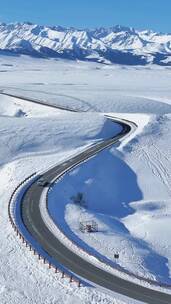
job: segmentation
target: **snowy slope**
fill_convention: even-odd
[[[30,105],[29,102],[16,101],[17,99],[13,98],[9,99],[8,97],[2,96],[0,99],[0,137],[1,141],[0,166],[12,160],[36,155],[53,154],[57,153],[64,154],[63,151],[67,153],[79,150],[82,146],[86,146],[104,138],[108,138],[119,132],[120,126],[111,122],[104,118],[104,116],[94,113],[79,114],[77,113],[69,113],[58,110],[48,109],[39,105]],[[4,108],[9,111],[4,113]],[[43,109],[45,114],[43,116]]]
[[[132,28],[119,26],[112,27],[107,29],[103,28],[88,30],[87,29],[81,30],[70,28],[65,28],[57,26],[51,27],[37,25],[29,23],[18,23],[10,24],[0,23],[0,50],[11,51],[15,53],[47,57],[59,57],[63,58],[87,60],[110,63],[110,62],[115,63],[136,65],[141,64],[154,63],[162,65],[171,65],[171,34],[156,33],[152,31],[139,31]]]

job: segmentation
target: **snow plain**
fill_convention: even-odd
[[[133,303],[132,299],[127,299],[118,295],[110,296],[94,288],[82,288],[78,290],[75,285],[69,285],[67,280],[62,280],[43,266],[23,247],[16,238],[8,222],[7,206],[10,195],[15,186],[23,179],[34,171],[41,171],[54,164],[60,162],[89,145],[103,138],[110,137],[115,128],[112,123],[107,123],[103,116],[97,112],[108,113],[135,121],[140,126],[136,136],[122,145],[103,152],[97,156],[68,174],[52,191],[55,196],[55,200],[51,200],[55,209],[55,221],[59,220],[58,215],[63,214],[62,225],[87,246],[112,260],[113,252],[117,249],[120,253],[120,265],[136,273],[165,282],[170,282],[171,261],[170,222],[171,211],[170,207],[171,145],[169,140],[171,132],[171,90],[170,85],[171,69],[152,66],[142,68],[138,67],[111,66],[89,63],[34,59],[24,56],[18,57],[0,56],[0,88],[8,92],[44,100],[49,102],[68,106],[91,113],[78,114],[52,109],[22,101],[17,99],[0,96],[0,135],[1,139],[0,158],[0,175],[1,179],[0,198],[1,209],[0,296],[1,303],[97,303]],[[75,214],[79,217],[92,218],[99,222],[100,232],[92,235],[80,234]],[[80,190],[85,194],[88,208],[79,208],[71,203],[70,197]],[[57,207],[60,200],[60,213]]]

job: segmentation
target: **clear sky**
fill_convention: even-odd
[[[71,26],[81,28],[89,27],[89,28],[102,26],[107,27],[112,26],[117,24],[134,27],[138,29],[151,29],[164,32],[171,32],[171,0],[0,0],[0,22],[30,21],[34,23],[50,25],[58,25],[70,27]]]

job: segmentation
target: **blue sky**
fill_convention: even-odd
[[[29,21],[36,23],[50,25],[74,26],[79,28],[90,27],[96,27],[103,26],[107,27],[119,24],[128,26],[132,26],[138,29],[153,29],[157,31],[171,32],[171,0],[1,0],[0,7],[0,22]]]

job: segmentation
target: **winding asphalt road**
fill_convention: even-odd
[[[118,277],[104,270],[100,269],[73,252],[68,248],[55,236],[52,233],[45,224],[41,216],[39,204],[40,204],[40,199],[43,189],[35,181],[24,195],[22,202],[21,215],[25,226],[34,238],[50,256],[79,276],[102,287],[140,301],[150,304],[171,304],[171,295],[144,287],[126,280]],[[42,175],[50,183],[65,170],[69,168],[74,167],[105,149],[118,142],[123,137],[131,131],[130,124],[125,122],[119,122],[122,127],[121,131],[117,136],[94,145],[78,155],[71,158],[63,163],[52,168]],[[13,97],[18,97],[18,96],[7,94],[6,95]],[[21,97],[21,98],[29,101],[36,102],[35,100],[29,100]]]
[[[107,272],[104,270],[100,269],[82,258],[73,252],[59,241],[60,240],[55,237],[45,224],[41,216],[39,204],[40,203],[40,199],[43,189],[35,183],[34,183],[27,192],[22,202],[22,216],[24,224],[32,235],[39,243],[48,254],[73,272],[82,277],[94,283],[110,290],[144,302],[150,304],[171,304],[171,295],[149,289],[125,280]],[[76,156],[61,164],[56,166],[48,171],[43,176],[50,184],[54,179],[55,177],[59,175],[65,170],[72,166],[74,167],[83,161],[89,158],[117,142],[131,130],[130,126],[126,124],[122,123],[122,131],[116,137],[97,144]]]

